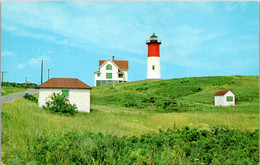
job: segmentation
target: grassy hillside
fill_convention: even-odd
[[[223,124],[235,129],[250,130],[254,130],[258,128],[259,100],[259,76],[224,76],[222,77],[202,77],[186,78],[163,80],[148,80],[118,84],[93,88],[91,94],[92,110],[102,111],[103,112],[116,114],[126,122],[128,121],[138,123],[135,129],[141,129],[144,133],[148,130],[158,130],[159,128],[164,129],[175,126],[182,128],[189,126],[202,129],[209,129],[213,126]],[[236,106],[226,107],[219,106],[214,106],[214,96],[217,90],[230,89],[236,94]],[[126,119],[122,117],[126,115]],[[178,113],[180,112],[187,112],[185,113]]]
[[[163,112],[169,112],[178,111],[176,112],[186,111],[212,109],[214,104],[214,95],[218,90],[229,89],[235,93],[236,97],[236,104],[241,106],[247,104],[254,105],[258,103],[259,97],[259,76],[229,76],[227,77],[207,77],[185,78],[154,81],[149,80],[117,84],[103,87],[93,88],[91,98],[92,96],[92,103],[99,105],[117,105],[125,107],[144,108],[148,107]]]
[[[70,164],[75,161],[97,163],[146,164],[155,163],[160,164],[183,163],[188,164],[192,163],[239,164],[255,164],[259,161],[258,140],[259,132],[255,131],[259,126],[258,93],[258,76],[231,76],[227,77],[214,77],[188,78],[154,81],[142,81],[125,83],[101,87],[93,88],[91,92],[91,114],[79,113],[72,117],[51,114],[38,107],[36,103],[31,102],[22,98],[12,103],[1,104],[2,134],[2,161],[7,164],[42,163],[40,164],[53,163]],[[214,95],[220,89],[231,89],[236,95],[237,101],[236,106],[228,107],[213,107]],[[226,125],[230,128],[222,127],[215,127],[219,125]],[[167,109],[165,104],[172,108]],[[187,125],[190,129],[186,130]],[[143,134],[152,133],[149,135]]]

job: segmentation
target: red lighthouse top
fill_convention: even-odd
[[[148,57],[160,57],[159,45],[161,44],[161,41],[157,39],[157,37],[153,32],[153,34],[150,38],[150,40],[147,40],[146,43],[148,46]]]

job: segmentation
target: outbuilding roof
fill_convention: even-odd
[[[113,60],[113,61],[120,69],[124,70],[128,70],[128,61],[124,60]],[[103,63],[107,60],[99,60],[99,68]]]
[[[216,96],[220,96],[224,95],[229,91],[231,90],[221,90],[219,91],[214,95]]]
[[[78,79],[76,78],[53,78],[49,80],[38,86],[36,87],[41,88],[66,88],[83,89],[91,89],[91,87],[86,84]]]

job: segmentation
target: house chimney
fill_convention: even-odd
[[[112,61],[114,61],[114,56],[112,56]]]

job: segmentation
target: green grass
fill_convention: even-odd
[[[259,76],[227,76],[225,77],[205,77],[185,78],[156,81],[147,80],[127,83],[123,83],[119,84],[93,88],[91,95],[93,104],[100,105],[116,105],[124,107],[145,108],[150,108],[165,112],[176,111],[180,112],[185,111],[189,112],[194,111],[198,111],[212,109],[214,104],[214,96],[217,91],[225,89],[230,89],[236,94],[236,105],[246,105],[246,104],[255,105],[255,111],[258,111],[259,89],[258,85],[259,83]],[[164,104],[172,107],[171,109],[165,109]],[[240,110],[240,106],[236,107]]]
[[[217,125],[226,125],[231,129],[243,132],[252,132],[259,128],[258,80],[258,76],[231,76],[227,77],[218,77],[188,78],[157,81],[144,81],[116,84],[114,88],[112,85],[103,87],[94,88],[91,92],[91,114],[78,113],[72,117],[52,114],[45,111],[32,102],[22,98],[12,103],[7,103],[1,104],[2,127],[2,157],[3,163],[10,164],[17,164],[30,163],[35,164],[41,154],[29,148],[34,144],[38,144],[37,149],[41,150],[44,148],[42,140],[46,139],[46,145],[51,148],[45,152],[48,154],[57,150],[63,152],[62,148],[71,145],[75,147],[71,142],[81,141],[83,146],[79,145],[80,150],[75,149],[75,155],[80,157],[83,149],[89,148],[83,145],[97,146],[101,143],[98,139],[104,140],[103,136],[109,141],[106,145],[110,145],[110,135],[117,138],[137,136],[139,138],[148,133],[159,133],[159,129],[166,131],[169,128],[182,130],[187,126],[201,130],[211,130]],[[186,156],[183,148],[175,149],[165,148],[170,151],[163,150],[161,154],[171,153],[165,162],[159,161],[162,157],[157,159],[155,155],[148,155],[143,159],[148,161],[151,156],[151,162],[164,163],[197,163],[207,162]],[[219,107],[213,106],[214,94],[220,89],[232,89],[236,95],[238,101],[236,106],[226,107]],[[179,112],[167,113],[158,112],[156,103],[161,97],[165,100],[173,98],[177,103],[177,107],[183,110]],[[141,156],[131,163],[142,163],[143,157],[142,152],[148,148],[131,148],[130,151],[141,152],[132,154]],[[223,158],[219,157],[215,163],[239,163],[232,155],[231,158]],[[71,164],[66,157],[67,162],[59,157],[58,160],[63,164]],[[71,132],[77,137],[71,136],[62,138],[58,136],[68,134]],[[92,136],[98,138],[90,143],[85,141]],[[129,95],[135,98],[126,104],[125,102]],[[239,161],[246,163],[257,163],[248,157],[248,161]],[[98,157],[92,163],[102,162]],[[155,102],[148,101],[151,97],[155,97]],[[173,153],[177,154],[176,158],[171,158]],[[101,139],[97,133],[104,134]],[[231,149],[230,153],[235,152],[237,149]],[[64,154],[56,152],[59,156]],[[122,160],[121,163],[128,163]],[[94,133],[94,135],[89,135],[89,133]],[[70,138],[75,139],[70,142]],[[114,158],[110,160],[114,162]]]
[[[10,94],[19,92],[27,90],[25,88],[15,87],[11,87],[1,86],[1,96],[4,96]]]
[[[259,90],[258,86],[259,82],[259,77],[257,76],[249,76],[245,77],[239,76],[231,76],[228,78],[232,78],[232,83],[226,84],[219,86],[209,86],[205,88],[200,92],[194,93],[194,94],[182,97],[181,99],[185,100],[190,101],[201,103],[209,104],[213,105],[214,103],[214,97],[215,93],[219,90],[226,89],[230,89],[236,96],[236,104],[240,105],[241,104],[247,103],[254,104],[258,103],[259,97]]]

